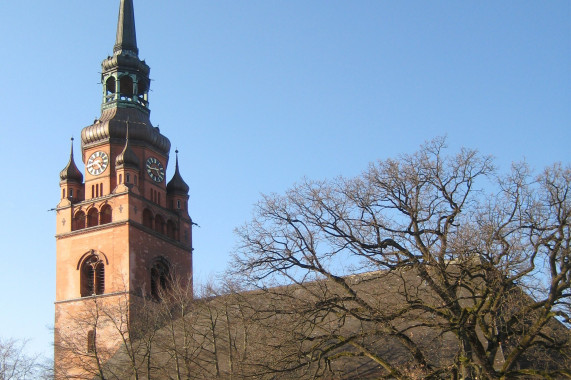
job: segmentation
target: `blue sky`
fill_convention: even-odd
[[[512,161],[525,159],[536,171],[555,161],[570,162],[571,120],[571,1],[298,1],[256,0],[244,1],[134,0],[140,56],[151,66],[150,118],[180,151],[180,171],[190,187],[190,213],[198,226],[194,231],[194,265],[196,282],[205,282],[225,269],[236,240],[232,230],[248,220],[261,193],[281,193],[304,177],[316,179],[358,175],[372,161],[414,151],[426,140],[447,134],[451,151],[467,146],[495,156],[500,168],[507,169]],[[3,165],[0,190],[3,271],[0,277],[0,337],[30,338],[30,349],[50,353],[55,287],[55,214],[49,211],[59,200],[58,174],[67,162],[70,136],[76,136],[100,114],[101,90],[99,74],[101,61],[113,52],[119,0],[93,1],[0,0],[1,91],[0,119]],[[171,164],[167,171],[169,180],[174,170]],[[76,163],[81,162],[76,144]]]

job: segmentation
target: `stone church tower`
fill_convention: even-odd
[[[74,163],[73,140],[68,164],[60,173],[60,201],[57,207],[56,249],[55,354],[56,371],[76,372],[75,364],[66,366],[62,363],[76,352],[78,362],[95,350],[95,340],[104,341],[111,354],[119,342],[117,323],[98,321],[94,316],[102,314],[96,309],[106,307],[107,316],[127,325],[132,317],[129,306],[137,299],[158,297],[161,291],[175,277],[192,286],[192,221],[188,212],[188,186],[179,173],[177,150],[174,176],[167,184],[165,176],[171,145],[169,139],[151,124],[148,96],[150,83],[149,74],[150,68],[138,55],[132,0],[121,0],[116,39],[112,55],[102,61],[102,75],[103,97],[100,117],[81,131],[81,160],[85,167],[84,174]]]

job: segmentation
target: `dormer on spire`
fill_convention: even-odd
[[[121,0],[119,14],[116,39],[116,43],[114,47],[114,54],[122,54],[123,51],[132,53],[133,55],[138,56],[138,51],[136,39],[136,34],[134,13],[133,0]]]
[[[116,158],[116,167],[117,183],[120,187],[123,185],[130,189],[136,188],[138,185],[138,176],[140,165],[139,158],[131,148],[129,137],[129,119],[126,122],[126,140],[124,148],[120,154]]]
[[[130,146],[129,141],[129,120],[125,123],[127,124],[126,129],[126,141],[125,146],[123,150],[116,158],[116,168],[130,168],[138,170],[140,166],[139,159]]]

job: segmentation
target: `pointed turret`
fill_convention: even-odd
[[[114,54],[120,54],[123,52],[129,52],[138,57],[138,51],[136,39],[136,34],[134,13],[133,0],[121,0],[119,14],[117,30],[116,43],[114,47]]]
[[[69,160],[65,168],[60,173],[60,181],[61,197],[62,201],[67,200],[65,201],[75,202],[83,200],[81,192],[83,185],[83,175],[74,162],[73,143],[74,139],[71,137],[71,147]]]
[[[189,191],[189,187],[180,175],[178,159],[178,150],[175,150],[176,156],[175,172],[172,178],[167,185],[167,193],[168,203],[172,209],[183,211],[188,215],[188,201],[189,197],[188,193]]]
[[[176,156],[175,172],[172,178],[167,185],[167,194],[170,195],[179,194],[188,195],[189,187],[182,178],[179,171],[178,154],[178,150],[175,150]]]
[[[77,167],[74,161],[73,144],[74,140],[72,136],[71,141],[71,146],[70,157],[68,162],[66,166],[60,173],[60,180],[62,181],[75,182],[81,184],[83,181],[83,176],[81,172]]]

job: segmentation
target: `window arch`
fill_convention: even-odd
[[[153,229],[154,225],[154,219],[153,215],[151,211],[147,209],[144,209],[143,214],[143,225],[149,228]]]
[[[94,207],[90,209],[87,214],[87,227],[91,227],[99,225],[98,224],[98,210]]]
[[[157,215],[155,218],[155,231],[160,233],[163,234],[165,233],[165,222],[161,215]]]
[[[111,206],[107,204],[102,207],[100,213],[100,224],[104,224],[111,223],[112,221],[112,210]]]
[[[123,99],[126,98],[130,99],[133,95],[134,90],[133,89],[133,81],[132,79],[129,75],[125,75],[120,78],[120,93]]]
[[[166,233],[168,237],[174,240],[175,238],[176,240],[176,225],[172,220],[168,220],[166,226]]]
[[[103,262],[97,254],[92,254],[85,259],[82,264],[80,270],[80,287],[81,297],[103,294],[105,289],[105,267]]]
[[[163,293],[170,288],[171,279],[170,270],[170,266],[167,260],[162,257],[156,259],[154,264],[151,268],[150,274],[151,278],[151,296],[156,299],[160,299]]]
[[[86,227],[86,216],[84,212],[82,211],[78,211],[75,215],[73,219],[72,230],[77,230],[82,229]]]
[[[106,80],[106,94],[109,95],[114,94],[116,91],[116,81],[114,77],[112,76]]]

